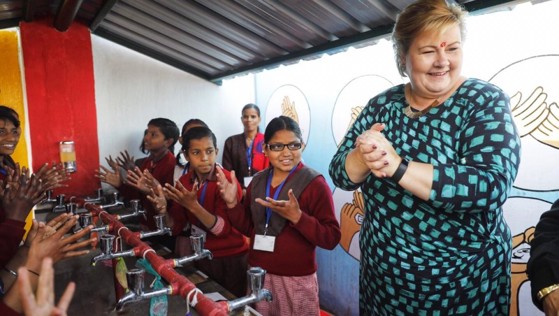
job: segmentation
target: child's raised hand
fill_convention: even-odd
[[[24,314],[26,315],[45,316],[57,315],[60,316],[65,316],[73,296],[75,289],[75,283],[70,281],[59,301],[58,305],[55,306],[54,299],[55,299],[54,290],[54,272],[52,259],[46,257],[42,262],[36,293],[34,293],[28,270],[24,267],[18,268],[18,289]]]
[[[188,209],[192,208],[198,202],[197,197],[198,187],[198,183],[196,179],[193,187],[191,191],[185,188],[181,182],[177,181],[174,187],[169,184],[165,184],[164,192],[166,197],[178,203],[184,207]]]
[[[237,193],[238,185],[237,180],[235,175],[235,171],[231,171],[230,175],[232,180],[227,179],[221,167],[216,167],[217,173],[216,175],[217,179],[217,185],[222,198],[226,203],[228,208],[232,208],[238,204],[238,191]]]
[[[150,190],[157,187],[161,183],[148,171],[150,170],[146,169],[143,171],[143,175],[145,180],[146,185],[150,188]]]
[[[133,170],[136,166],[134,162],[135,161],[134,157],[129,154],[127,150],[123,151],[125,152],[120,152],[120,156],[116,159],[118,163],[119,166],[126,170]]]
[[[107,157],[105,157],[105,161],[114,172],[118,172],[119,168],[118,162],[110,155]]]
[[[150,193],[151,194],[147,195],[147,198],[152,204],[156,210],[158,214],[162,214],[166,213],[167,209],[167,200],[164,193],[162,186],[159,184],[154,188],[150,189]]]
[[[256,198],[255,201],[261,205],[267,208],[271,209],[279,215],[288,220],[294,224],[297,224],[300,218],[301,218],[302,212],[299,207],[298,201],[293,192],[292,189],[289,189],[288,194],[289,200],[275,200],[269,197],[266,197],[266,201],[260,198]]]
[[[77,256],[88,253],[89,249],[82,249],[91,247],[96,240],[95,238],[88,239],[81,241],[79,240],[91,231],[92,226],[89,226],[74,234],[65,236],[76,224],[78,216],[69,216],[63,213],[55,224],[52,220],[48,225],[40,221],[37,232],[31,242],[29,252],[26,263],[27,268],[37,271],[43,258],[48,257],[52,258],[55,263],[62,259]]]
[[[112,171],[107,168],[103,166],[99,166],[101,168],[96,170],[96,174],[95,176],[100,179],[100,181],[108,184],[116,188],[120,187],[122,183],[122,178],[121,180],[120,172],[117,170],[112,170]]]
[[[1,202],[3,207],[6,211],[6,217],[16,220],[24,221],[34,205],[40,202],[44,197],[44,192],[42,183],[35,175],[29,176],[29,171],[25,168],[21,169],[15,168],[19,170],[7,178],[8,181],[2,191],[2,198]]]
[[[137,167],[136,167],[132,170],[128,170],[126,179],[128,184],[134,187],[138,190],[144,194],[149,194],[151,189],[148,185],[146,177],[142,171]]]
[[[48,163],[46,163],[34,174],[39,178],[43,184],[44,190],[49,190],[60,187],[66,187],[67,185],[63,183],[69,180],[70,176],[68,172],[67,173],[62,164],[58,163],[52,163],[50,167]]]

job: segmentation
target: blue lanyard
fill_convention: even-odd
[[[202,191],[201,195],[199,199],[199,202],[203,208],[205,199],[206,195],[206,192],[208,183],[207,179],[203,184]]]
[[[292,173],[297,169],[298,165],[298,164],[292,168],[287,177],[283,180],[275,191],[273,199],[276,201],[285,183]],[[266,220],[264,232],[264,235],[266,235],[270,220],[271,219],[272,211],[270,208],[266,207]],[[271,169],[270,173],[267,180],[266,193],[266,197],[270,196],[271,185],[271,181],[273,177],[273,169]]]
[[[254,139],[250,144],[248,148],[247,149],[246,153],[248,166],[248,173],[249,177],[251,175],[252,155],[252,151],[254,144]]]

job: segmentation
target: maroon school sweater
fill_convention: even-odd
[[[249,253],[249,265],[262,267],[269,273],[282,276],[302,276],[314,273],[317,269],[315,257],[315,247],[319,247],[327,249],[334,249],[339,242],[341,235],[339,224],[335,216],[332,194],[322,174],[316,177],[304,188],[298,198],[299,206],[303,213],[297,225],[287,222],[281,231],[276,237],[274,252],[270,252],[252,249],[256,231],[251,206],[251,201],[258,197],[264,200],[265,196],[252,196],[253,184],[258,182],[266,185],[266,181],[255,181],[257,177],[266,177],[267,172],[257,174],[247,189],[246,196],[243,204],[239,203],[227,213],[234,226],[242,233],[251,237],[251,247]],[[301,162],[295,172],[287,178],[281,193],[286,194],[293,184],[290,180],[305,166]],[[270,196],[273,197],[277,187],[271,187]]]
[[[169,210],[169,216],[172,216],[174,222],[173,229],[173,235],[177,235],[181,232],[188,222],[202,229],[206,232],[206,238],[205,247],[212,252],[213,256],[217,258],[239,254],[248,251],[248,244],[245,237],[231,225],[226,213],[228,208],[220,195],[215,174],[216,164],[207,179],[207,185],[203,202],[201,201],[203,192],[202,185],[198,191],[198,200],[201,206],[212,214],[219,217],[223,218],[224,224],[222,231],[215,235],[208,229],[187,209],[177,203],[173,203]],[[192,170],[178,179],[186,189],[192,190],[195,178],[195,172]],[[230,172],[224,169],[222,169],[229,181],[231,179]],[[240,185],[238,185],[238,192],[242,194]]]

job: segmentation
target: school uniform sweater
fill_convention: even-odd
[[[245,237],[234,228],[232,226],[227,216],[227,207],[220,194],[215,173],[215,164],[205,183],[200,185],[198,192],[198,200],[201,206],[209,212],[219,218],[214,226],[219,225],[219,227],[213,227],[207,228],[187,209],[177,203],[173,203],[169,210],[169,215],[173,218],[174,224],[172,228],[173,235],[179,234],[188,223],[196,226],[206,232],[205,248],[211,251],[214,257],[217,258],[240,254],[248,251],[248,244]],[[196,176],[193,170],[178,179],[187,190],[192,190]],[[229,181],[231,178],[229,171],[222,169]],[[237,192],[241,192],[240,185]]]
[[[262,222],[265,217],[265,207],[255,205],[255,198],[265,199],[265,194],[268,177],[272,168],[267,169],[257,174],[247,189],[246,195],[243,204],[239,203],[227,213],[231,221],[236,228],[251,239],[251,246],[249,254],[249,265],[262,267],[269,273],[282,276],[302,276],[314,273],[317,269],[315,250],[317,246],[326,249],[334,249],[339,242],[341,235],[339,224],[335,216],[332,194],[323,176],[314,171],[316,175],[310,179],[304,187],[296,191],[295,187],[300,184],[301,178],[304,174],[309,172],[309,168],[300,163],[294,173],[288,176],[285,183],[278,196],[278,200],[288,200],[288,191],[292,187],[303,215],[296,225],[286,221],[283,225],[276,223],[281,221],[281,217],[273,212],[270,227],[275,227],[268,235],[275,234],[275,246],[273,252],[258,250],[254,249],[255,234],[263,234]],[[278,187],[270,187],[270,196],[273,197]],[[261,192],[256,195],[252,192]]]
[[[0,301],[0,315],[5,316],[20,316],[21,314],[15,311],[4,303]]]
[[[19,247],[19,245],[25,233],[25,228],[24,230],[25,223],[24,221],[9,219],[6,218],[6,214],[0,199],[0,267],[5,266],[12,258],[16,253]],[[15,164],[10,156],[5,156],[6,160],[5,163],[13,167]],[[6,173],[3,169],[0,172],[0,180],[4,180]]]

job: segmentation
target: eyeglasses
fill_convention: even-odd
[[[273,144],[269,144],[265,145],[267,146],[269,150],[278,152],[283,151],[286,146],[290,151],[298,150],[301,149],[302,145],[302,143],[294,143],[286,144],[277,143]]]

